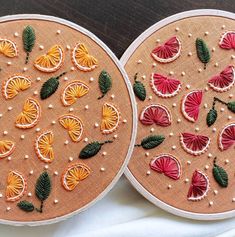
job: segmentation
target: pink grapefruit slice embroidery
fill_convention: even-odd
[[[233,124],[226,125],[222,130],[219,135],[219,140],[218,138],[219,142],[218,140],[219,144],[219,147],[222,151],[225,150],[229,149],[235,142],[235,123],[231,123]]]
[[[206,152],[210,144],[210,138],[206,136],[202,135],[198,135],[190,133],[186,133],[186,132],[180,134],[180,141],[182,148],[188,153],[197,156],[202,154]]]
[[[230,65],[231,66],[228,66],[218,75],[213,76],[208,82],[208,85],[214,90],[218,92],[223,92],[227,91],[232,88],[235,82],[235,76],[234,67]]]
[[[181,48],[181,43],[179,39],[175,36],[173,36],[162,45],[161,45],[157,47],[152,51],[151,56],[157,61],[161,63],[167,63],[171,62],[175,60],[180,56]]]
[[[152,104],[154,105],[150,105],[144,108],[141,113],[139,118],[141,123],[144,125],[150,125],[155,124],[164,127],[171,125],[172,119],[171,120],[171,115],[169,111],[166,106],[158,104]]]
[[[182,112],[183,114],[186,119],[192,122],[196,122],[199,116],[200,105],[202,101],[202,95],[203,95],[201,90],[194,90],[185,95],[182,101],[182,108],[181,106]]]
[[[235,49],[235,32],[233,31],[228,31],[224,33],[223,33],[220,40],[219,45],[221,48],[229,50],[231,49]]]
[[[189,188],[187,196],[188,200],[193,201],[198,201],[203,199],[207,195],[209,188],[209,180],[207,176],[200,171],[196,170],[195,170],[192,177],[190,188]]]
[[[167,77],[163,75],[156,73],[152,73],[150,83],[151,87],[156,95],[157,95],[164,98],[169,98],[177,95],[181,88],[181,83],[179,80]]]
[[[150,163],[150,168],[153,170],[159,172],[157,173],[162,173],[166,176],[172,179],[177,180],[180,178],[181,172],[181,165],[178,159],[175,157],[169,154],[162,154],[158,156],[153,158]]]

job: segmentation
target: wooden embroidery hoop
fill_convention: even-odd
[[[136,50],[148,37],[161,28],[167,25],[176,21],[195,16],[219,16],[224,17],[235,20],[235,14],[228,12],[219,10],[207,9],[203,9],[201,10],[193,10],[180,13],[166,18],[158,22],[149,28],[140,35],[128,48],[123,55],[120,60],[124,67],[128,61],[131,56]],[[235,210],[223,212],[223,213],[204,214],[185,211],[167,204],[162,201],[155,196],[148,192],[146,188],[140,184],[140,182],[136,179],[128,167],[125,171],[125,175],[135,188],[139,192],[147,199],[155,205],[163,209],[168,212],[172,213],[172,214],[187,218],[198,220],[217,220],[234,217],[235,215]]]
[[[87,209],[103,198],[114,186],[117,182],[123,173],[127,165],[132,153],[134,146],[137,128],[137,112],[135,104],[135,98],[132,90],[132,86],[128,79],[127,75],[122,65],[117,58],[107,46],[99,39],[93,34],[87,30],[80,26],[67,20],[51,16],[35,14],[21,14],[17,15],[12,15],[8,16],[0,17],[0,23],[11,21],[20,20],[45,20],[61,24],[69,27],[80,32],[88,37],[98,44],[108,55],[112,60],[116,66],[119,70],[123,78],[129,93],[132,110],[132,133],[130,142],[125,161],[122,164],[120,169],[112,180],[102,193],[101,193],[94,199],[86,205],[79,209],[68,214],[58,217],[47,220],[37,221],[12,221],[0,219],[0,224],[4,224],[18,226],[26,225],[29,226],[36,226],[48,224],[52,224],[66,219]]]

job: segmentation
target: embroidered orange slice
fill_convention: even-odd
[[[9,156],[14,151],[15,147],[15,143],[13,141],[7,140],[1,140],[0,143],[0,158],[3,158]]]
[[[64,55],[63,48],[59,45],[54,45],[53,47],[49,49],[49,51],[45,54],[40,56],[35,60],[34,65],[38,70],[45,72],[54,72],[58,70],[61,67],[64,60]]]
[[[38,136],[35,142],[35,150],[37,155],[39,159],[46,163],[51,163],[54,159],[54,151],[53,149],[54,135],[52,131],[48,131],[44,132]]]
[[[221,151],[226,150],[233,146],[235,143],[235,123],[231,123],[231,124],[226,125],[219,134],[218,143],[219,143],[219,147]]]
[[[60,117],[59,120],[60,123],[64,128],[68,130],[69,135],[72,140],[72,141],[77,142],[81,140],[81,138],[83,131],[83,126],[82,122],[77,116],[68,114]]]
[[[84,83],[78,80],[74,80],[76,81],[73,81],[66,86],[62,94],[61,98],[62,102],[65,106],[69,106],[73,104],[77,101],[77,99],[85,95],[89,92],[89,87]]]
[[[91,71],[96,68],[98,64],[98,60],[96,58],[89,54],[88,50],[85,45],[86,44],[81,43],[77,43],[75,47],[72,52],[72,60],[75,65],[79,70],[86,71]]]
[[[89,176],[91,171],[89,167],[86,165],[82,163],[76,163],[71,165],[65,170],[65,171],[62,176],[62,177],[61,181],[63,186],[66,190],[71,191],[75,189],[75,188],[79,183],[81,181],[85,179]]]
[[[25,193],[27,188],[27,184],[25,179],[21,173],[17,171],[10,171],[7,178],[7,185],[5,193],[6,199],[7,201],[11,201],[13,202],[20,199],[24,194]]]
[[[7,99],[11,99],[15,97],[20,91],[23,91],[27,89],[31,86],[31,80],[27,77],[19,75],[16,75],[9,78],[3,83],[2,88],[2,92],[3,96]]]
[[[101,123],[100,128],[103,134],[108,134],[113,132],[117,129],[120,119],[120,114],[118,110],[114,105],[107,103],[106,102],[103,106],[102,111],[102,119]]]
[[[36,126],[39,121],[39,120],[41,113],[41,109],[39,104],[37,100],[30,98],[29,98],[25,101],[22,112],[18,115],[16,119],[15,126],[19,128],[24,129],[30,128]]]
[[[11,40],[5,39],[0,39],[0,53],[8,57],[12,58],[18,55],[18,51],[15,42],[14,44]]]

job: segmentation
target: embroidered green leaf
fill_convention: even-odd
[[[45,82],[42,86],[40,93],[40,96],[42,100],[43,100],[51,96],[51,95],[55,93],[58,88],[59,84],[59,78],[66,74],[66,72],[63,72],[63,73],[56,77],[52,77]]]
[[[20,201],[18,204],[17,202],[17,206],[22,210],[26,212],[32,212],[34,209],[34,205],[32,203],[25,200],[24,201]]]
[[[235,113],[235,101],[231,102],[228,102],[227,105],[228,110],[229,110],[234,113]]]
[[[217,183],[222,187],[227,187],[228,185],[228,175],[226,171],[221,167],[216,164],[214,160],[213,175]]]
[[[197,55],[201,62],[204,63],[204,69],[206,69],[206,65],[210,60],[210,52],[206,44],[202,39],[198,38],[196,40],[196,47]]]
[[[100,150],[103,145],[107,143],[111,143],[114,141],[106,140],[108,141],[100,142],[97,141],[90,143],[84,147],[81,151],[79,155],[79,158],[84,159],[90,158],[96,155]]]
[[[98,98],[99,99],[100,99],[104,97],[107,92],[111,89],[112,85],[112,80],[110,75],[104,70],[100,73],[98,81],[100,90],[102,94],[103,95]]]
[[[49,197],[51,190],[51,180],[48,173],[46,171],[42,173],[37,180],[35,189],[35,193],[37,197],[40,201],[44,201]]]
[[[141,141],[141,144],[134,145],[137,146],[141,146],[145,149],[152,149],[160,145],[165,139],[166,138],[162,135],[151,135],[145,138]]]
[[[135,81],[133,85],[133,90],[136,96],[142,101],[144,101],[146,98],[146,91],[145,87],[142,82],[136,80],[137,78],[138,73],[136,73],[134,79]]]
[[[209,127],[214,124],[217,118],[217,111],[216,110],[212,108],[212,110],[211,108],[207,115],[206,119],[208,127]]]
[[[23,31],[22,37],[23,41],[24,49],[27,54],[26,57],[25,64],[27,64],[29,59],[29,54],[32,50],[34,46],[35,42],[35,37],[36,39],[35,32],[32,26],[29,25],[25,27]]]

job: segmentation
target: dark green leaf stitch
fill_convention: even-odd
[[[152,149],[160,145],[165,139],[166,138],[162,135],[151,135],[145,138],[141,141],[141,144],[137,144],[134,146],[140,146],[144,148],[145,149]]]
[[[216,164],[216,158],[215,156],[213,170],[213,174],[214,178],[218,184],[222,187],[227,187],[228,185],[228,175],[226,171],[221,167]]]
[[[210,52],[206,44],[202,39],[198,38],[196,40],[196,47],[197,55],[201,62],[204,63],[204,69],[206,69],[206,65],[210,60]]]
[[[100,99],[104,97],[107,92],[111,89],[112,85],[112,80],[110,75],[104,70],[100,73],[98,81],[100,90],[102,94],[98,99]]]
[[[100,150],[103,145],[107,143],[112,143],[113,141],[108,140],[103,142],[97,142],[99,141],[92,142],[86,145],[81,151],[79,155],[79,158],[84,159],[90,158],[96,155]]]
[[[17,206],[22,210],[26,212],[30,212],[34,211],[34,205],[32,203],[25,200],[24,201],[20,201],[18,204],[17,202]]]
[[[133,90],[136,96],[142,101],[144,101],[146,98],[146,91],[145,87],[142,82],[138,81],[137,82],[137,77],[138,73],[136,73],[134,77],[135,82],[134,82],[133,86]]]
[[[211,108],[207,115],[206,119],[208,127],[209,127],[214,124],[217,118],[217,111],[216,110],[212,108],[212,110]]]
[[[40,93],[40,96],[42,100],[43,100],[51,96],[51,95],[55,93],[58,88],[59,84],[59,78],[66,74],[66,72],[63,72],[63,73],[56,77],[52,77],[45,82],[42,86]]]
[[[227,105],[228,110],[229,110],[234,113],[235,113],[235,101],[231,102],[228,102]]]
[[[29,54],[32,50],[34,46],[36,37],[35,35],[35,31],[32,26],[29,25],[25,27],[23,31],[22,37],[23,41],[24,49],[27,54],[26,57],[25,64],[27,64],[29,59]]]

